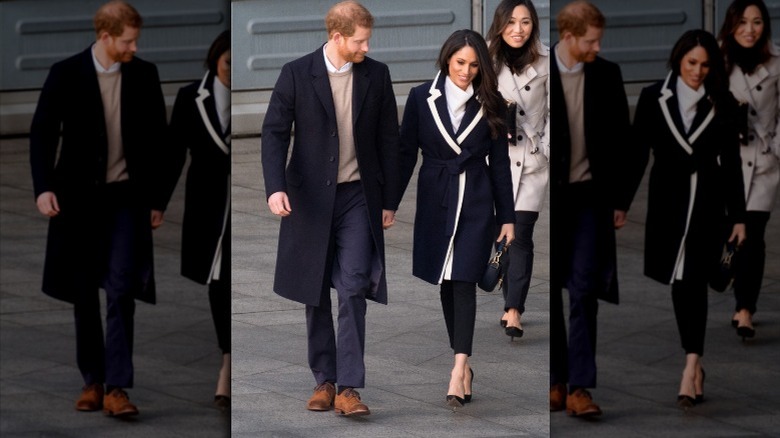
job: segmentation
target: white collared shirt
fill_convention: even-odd
[[[327,44],[323,45],[323,55],[325,62],[327,70],[331,73],[342,73],[347,72],[352,69],[353,63],[351,62],[345,63],[342,67],[337,69],[330,61],[327,56],[326,50]]]
[[[578,62],[574,65],[573,65],[571,69],[567,68],[559,56],[558,52],[560,48],[560,44],[555,46],[555,57],[558,68],[560,72],[564,74],[569,73],[576,73],[580,71],[584,68],[584,62]]]
[[[678,76],[676,86],[676,92],[680,113],[686,134],[690,130],[693,120],[696,115],[698,101],[706,95],[704,84],[701,85],[698,90],[695,90],[690,87]]]
[[[104,68],[97,58],[95,52],[95,44],[93,44],[91,48],[91,52],[93,61],[95,68],[98,73],[112,73],[118,71],[121,67],[121,62],[114,62],[108,69]]]
[[[445,93],[449,116],[453,127],[453,131],[457,133],[462,120],[465,114],[466,104],[471,97],[473,96],[474,92],[472,84],[470,83],[465,91],[460,88],[447,76],[445,79]]]

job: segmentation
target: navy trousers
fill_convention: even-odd
[[[761,287],[764,273],[766,256],[765,232],[770,216],[770,212],[758,211],[748,211],[746,215],[746,232],[748,236],[740,249],[735,269],[736,273],[733,285],[736,302],[735,312],[745,309],[754,314],[757,310],[757,301]]]
[[[571,208],[567,213],[569,242],[570,262],[565,286],[569,293],[569,302],[570,306],[568,340],[567,344],[563,307],[562,290],[551,291],[551,384],[567,383],[572,387],[592,388],[596,386],[596,364],[595,360],[597,332],[597,326],[599,271],[597,247],[598,221],[605,217],[598,207],[590,206],[585,202]]]
[[[86,279],[82,292],[74,303],[74,312],[76,329],[77,363],[86,384],[96,383],[125,388],[133,387],[133,367],[132,358],[135,303],[131,288],[133,275],[137,270],[136,225],[139,220],[150,220],[149,216],[130,205],[127,187],[123,182],[107,185],[103,204],[96,209],[96,221],[103,256],[96,260],[106,261],[101,270],[101,286],[106,290],[106,330],[104,339],[98,288],[93,279]]]
[[[525,303],[529,289],[533,269],[534,253],[533,231],[539,216],[539,212],[525,211],[515,211],[515,238],[504,257],[508,257],[508,265],[503,284],[503,293],[505,301],[504,310],[512,308],[518,309],[520,314],[525,313]]]
[[[318,306],[306,305],[309,365],[317,383],[331,382],[343,387],[363,388],[365,381],[365,368],[364,361],[366,296],[371,284],[370,278],[374,248],[363,191],[360,181],[338,184],[334,210],[328,259],[332,262],[331,277],[325,281]],[[336,289],[338,300],[338,333],[334,330],[330,293],[331,285]]]

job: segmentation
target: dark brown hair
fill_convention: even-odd
[[[725,59],[727,72],[731,72],[734,66],[738,65],[744,72],[749,74],[753,72],[757,66],[769,60],[771,56],[770,49],[772,43],[771,36],[771,18],[767,8],[762,0],[734,0],[727,9],[725,18],[717,38],[721,41],[721,50]],[[750,6],[756,6],[760,11],[763,22],[763,30],[761,36],[752,48],[744,48],[735,40],[734,35],[745,11]]]
[[[222,54],[230,50],[230,30],[225,30],[217,36],[217,37],[212,43],[209,49],[205,63],[207,69],[212,73],[216,75],[217,73],[217,67],[218,61]]]
[[[707,93],[711,98],[716,109],[719,110],[719,105],[726,101],[729,95],[729,84],[724,61],[722,57],[715,37],[707,31],[698,29],[686,31],[678,40],[673,47],[668,63],[668,66],[676,76],[680,76],[681,63],[686,54],[695,48],[700,46],[706,51],[708,58],[708,64],[709,70],[704,80],[705,89]]]
[[[514,75],[520,73],[525,66],[534,63],[539,57],[538,47],[540,38],[539,22],[537,12],[531,0],[504,0],[496,7],[492,23],[486,36],[489,43],[489,55],[495,62],[497,69],[502,65],[506,65]],[[512,49],[503,39],[503,33],[511,20],[513,11],[518,6],[525,6],[529,11],[532,22],[532,29],[530,37],[523,46],[516,51]],[[519,55],[514,54],[519,51]]]
[[[448,37],[441,49],[437,62],[437,66],[444,75],[449,75],[449,60],[456,52],[467,46],[471,47],[477,55],[478,66],[478,72],[472,82],[475,94],[485,112],[491,131],[491,136],[494,140],[499,137],[505,128],[503,117],[504,101],[498,91],[498,81],[489,56],[486,42],[480,34],[472,30],[465,29],[456,31]]]

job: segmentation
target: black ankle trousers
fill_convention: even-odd
[[[471,357],[472,345],[476,314],[476,284],[467,282],[444,280],[440,288],[440,294],[443,311],[451,347],[455,354],[466,354]]]

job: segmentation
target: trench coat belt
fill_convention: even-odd
[[[446,236],[451,237],[454,232],[459,196],[459,175],[468,170],[475,169],[488,166],[484,157],[473,157],[467,150],[463,150],[457,157],[452,159],[444,160],[426,156],[423,157],[422,167],[436,168],[440,168],[448,173],[448,181],[444,196],[441,202],[441,206],[447,209],[447,215]]]

